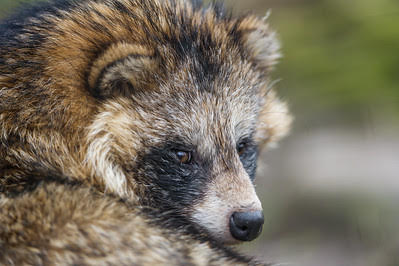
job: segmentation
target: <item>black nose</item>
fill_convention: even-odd
[[[253,211],[251,212],[235,212],[231,215],[230,220],[230,231],[233,237],[238,240],[245,241],[250,241],[258,237],[262,230],[263,222],[264,224],[264,219],[262,211]]]

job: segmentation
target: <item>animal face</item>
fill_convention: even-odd
[[[121,195],[138,197],[142,203],[184,217],[201,226],[222,242],[230,243],[253,239],[259,235],[263,222],[262,207],[253,185],[259,148],[266,142],[274,141],[286,132],[289,121],[285,105],[278,100],[270,87],[269,79],[234,46],[224,52],[218,45],[195,39],[183,48],[168,44],[155,52],[135,45],[124,44],[113,46],[106,54],[121,56],[120,48],[129,51],[129,55],[118,60],[102,64],[107,66],[94,74],[94,91],[104,98],[102,108],[90,127],[88,155],[87,160],[102,178],[106,188]],[[220,40],[221,46],[226,40]]]

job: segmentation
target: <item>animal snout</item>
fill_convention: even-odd
[[[251,211],[249,212],[235,212],[231,215],[230,220],[230,231],[233,237],[238,240],[243,241],[250,241],[258,237],[261,233],[264,221],[263,211]]]

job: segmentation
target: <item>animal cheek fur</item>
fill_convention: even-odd
[[[123,98],[115,98],[104,103],[102,109],[97,115],[92,123],[87,129],[87,146],[85,162],[87,168],[91,169],[91,173],[93,177],[101,182],[105,186],[105,190],[109,192],[115,193],[123,197],[127,197],[133,195],[133,189],[127,185],[132,183],[128,181],[128,177],[125,168],[126,163],[134,161],[137,156],[137,151],[141,150],[140,140],[135,129],[139,127],[140,120],[135,118],[134,113],[131,109],[128,100]]]
[[[256,142],[263,146],[267,145],[273,147],[277,142],[288,134],[290,130],[293,119],[289,112],[288,108],[286,103],[277,98],[276,94],[273,90],[267,91],[267,93],[260,111],[258,117],[258,122],[256,128],[256,132],[254,137]]]

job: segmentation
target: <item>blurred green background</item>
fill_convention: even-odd
[[[261,157],[257,180],[257,190],[262,200],[265,211],[266,221],[263,234],[258,240],[240,247],[246,252],[282,265],[337,266],[399,266],[399,258],[399,132],[399,0],[226,0],[227,4],[237,13],[254,12],[262,16],[271,9],[270,23],[278,33],[282,44],[283,57],[274,74],[275,78],[281,80],[276,86],[282,98],[288,102],[296,119],[291,135],[281,143],[279,149],[264,152]],[[5,15],[21,1],[9,0],[0,0],[0,16]]]

